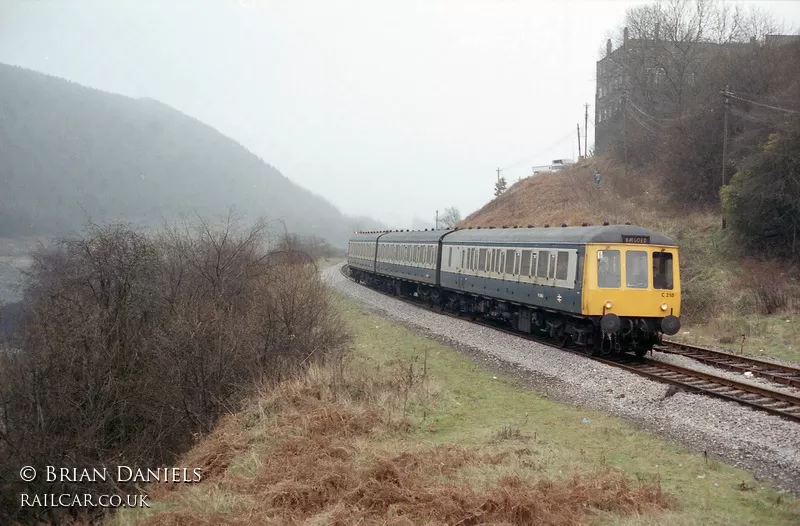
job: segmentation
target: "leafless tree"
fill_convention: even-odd
[[[439,219],[440,224],[445,228],[451,229],[457,226],[457,225],[462,219],[460,212],[457,207],[448,207],[444,209],[443,215]]]

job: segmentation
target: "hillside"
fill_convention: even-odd
[[[287,177],[239,144],[210,127],[155,100],[131,98],[90,89],[71,82],[13,66],[0,64],[0,83],[3,87],[0,107],[0,237],[62,233],[80,227],[89,215],[96,222],[112,219],[123,219],[140,224],[158,224],[162,217],[173,218],[182,213],[212,215],[224,212],[231,205],[248,217],[263,215],[271,219],[283,219],[290,230],[324,237],[343,247],[353,222],[324,199],[292,183]]]
[[[563,223],[572,226],[586,223],[597,225],[607,220],[611,225],[628,222],[662,232],[676,240],[681,248],[681,280],[683,284],[683,318],[695,324],[690,330],[693,337],[700,334],[716,343],[740,343],[743,333],[748,341],[743,347],[757,353],[773,348],[775,356],[797,359],[798,345],[797,323],[787,324],[786,320],[800,321],[796,314],[800,306],[800,278],[790,262],[743,255],[730,230],[721,229],[722,219],[719,210],[686,204],[679,205],[664,196],[665,177],[654,171],[631,171],[626,175],[623,165],[610,156],[599,156],[582,162],[561,171],[527,178],[517,182],[504,193],[464,219],[459,227],[545,226],[558,227]],[[594,184],[593,174],[596,168],[602,176],[599,188]]]
[[[677,238],[689,235],[720,233],[721,217],[714,209],[679,209],[667,201],[661,189],[662,179],[657,173],[637,172],[625,173],[624,166],[610,156],[600,156],[571,166],[557,173],[547,173],[518,181],[500,196],[465,218],[459,227],[484,226],[508,227],[533,225],[541,227],[547,224],[558,228],[563,222],[573,227],[585,222],[597,225],[607,221],[612,224],[629,222],[657,230]],[[595,186],[593,174],[596,169],[600,174],[600,186]]]

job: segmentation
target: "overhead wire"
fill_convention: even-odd
[[[664,132],[654,129],[650,127],[640,120],[640,119],[626,104],[626,110],[642,127],[655,134],[664,135]]]
[[[783,125],[772,120],[761,118],[743,111],[733,108],[729,108],[730,113],[739,117],[755,122],[771,126],[775,128],[786,129]]]
[[[793,114],[800,114],[800,111],[783,108],[778,107],[760,103],[731,94],[732,93],[723,92],[724,95],[728,97],[759,106],[775,110]]]
[[[668,123],[677,120],[673,118],[661,118],[655,117],[649,114],[637,106],[637,105],[630,101],[626,102],[631,105],[635,110],[639,112],[646,117],[654,121],[654,124],[663,125],[661,122]]]

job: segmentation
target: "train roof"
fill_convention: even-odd
[[[352,234],[349,239],[350,242],[361,242],[370,241],[375,242],[378,238],[385,233],[381,231],[376,231],[374,232],[357,232]]]
[[[434,230],[412,231],[407,231],[389,232],[380,238],[380,242],[395,243],[406,242],[411,243],[415,242],[424,243],[429,243],[438,242],[441,238],[449,233],[455,231],[447,229]]]
[[[444,244],[478,243],[558,243],[575,244],[598,243],[621,243],[624,235],[636,237],[649,236],[649,244],[671,246],[678,246],[673,240],[666,236],[642,227],[631,225],[610,225],[604,226],[570,227],[482,229],[461,229],[451,233],[444,238]]]

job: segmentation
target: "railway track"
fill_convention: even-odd
[[[654,347],[655,351],[687,357],[708,365],[741,373],[750,372],[765,379],[792,387],[800,388],[800,368],[783,365],[755,358],[747,357],[701,347],[693,346],[671,341],[663,341],[661,345]]]
[[[705,394],[731,401],[793,420],[800,422],[800,397],[793,395],[768,389],[705,373],[699,371],[649,359],[639,359],[628,362],[619,362],[599,359],[604,362],[640,375],[648,377],[654,380],[678,386],[684,390]]]
[[[718,376],[650,359],[612,360],[600,357],[590,357],[579,351],[561,347],[551,341],[532,335],[524,334],[493,324],[474,319],[474,323],[516,336],[525,338],[541,344],[571,352],[660,382],[674,385],[688,392],[700,393],[730,401],[792,420],[800,422],[800,397],[790,394],[779,392]],[[429,307],[409,299],[375,291],[424,309],[455,318],[465,319],[455,314]],[[346,264],[340,268],[341,273],[350,280]]]

